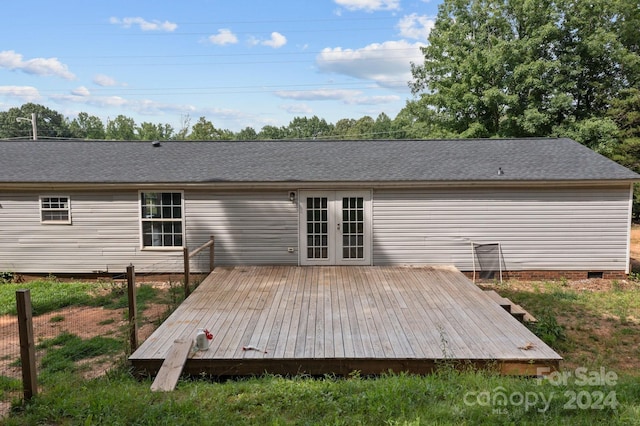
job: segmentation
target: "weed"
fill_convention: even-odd
[[[88,304],[92,306],[100,306],[109,309],[117,309],[126,308],[129,303],[126,285],[127,284],[121,285],[114,284],[108,293],[101,295],[94,296],[93,298]],[[138,309],[143,310],[148,302],[154,300],[157,294],[157,290],[149,285],[142,285],[136,289],[136,300]]]
[[[61,281],[56,276],[51,273],[49,273],[46,278],[46,280],[50,282],[58,283]]]
[[[76,367],[75,362],[82,359],[92,358],[97,356],[114,354],[121,351],[123,343],[115,339],[98,336],[85,340],[73,334],[64,332],[55,338],[47,340],[38,345],[39,348],[46,349],[46,353],[43,357],[41,361],[42,374],[46,375],[58,372],[71,372],[76,371]]]
[[[448,349],[449,343],[446,336],[446,332],[442,326],[443,325],[437,324],[437,329],[439,333],[440,339],[440,348],[442,352],[442,355],[445,360],[450,358],[450,355]]]
[[[528,324],[528,327],[542,340],[548,345],[554,347],[560,341],[566,340],[565,328],[557,322],[556,318],[550,310],[547,309],[537,316],[538,322]]]
[[[618,297],[618,303],[615,304],[613,308],[613,312],[619,319],[621,324],[626,324],[632,307],[632,301],[630,297]]]
[[[633,271],[629,273],[628,278],[630,281],[635,282],[640,282],[640,272]]]
[[[53,323],[57,323],[62,322],[65,320],[65,316],[63,315],[55,315],[50,318],[49,322]]]
[[[22,390],[22,382],[17,379],[5,376],[0,376],[0,400],[5,400],[5,393],[18,391]]]
[[[560,285],[563,287],[567,287],[568,285],[568,279],[564,276],[563,275],[560,279]]]
[[[612,290],[616,292],[619,292],[623,290],[623,288],[620,282],[619,281],[614,279],[611,284],[612,286]]]

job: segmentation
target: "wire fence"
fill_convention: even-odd
[[[21,345],[18,320],[17,294],[19,290],[28,289],[31,303],[33,336],[35,351],[37,382],[44,386],[59,374],[72,374],[85,379],[98,377],[126,362],[128,357],[135,349],[134,344],[143,342],[198,284],[205,275],[189,275],[189,261],[209,263],[209,270],[213,269],[213,236],[210,241],[190,253],[185,247],[183,255],[171,259],[173,270],[181,270],[174,265],[183,264],[185,273],[167,275],[154,273],[159,270],[167,270],[167,259],[135,272],[133,267],[114,276],[86,281],[62,280],[52,276],[28,280],[17,274],[0,271],[0,419],[7,413],[12,405],[20,402],[27,387],[23,382],[23,369],[21,363]],[[130,287],[135,284],[135,303],[131,304]],[[132,328],[131,316],[136,318],[135,337],[131,332]]]
[[[18,403],[23,396],[22,370],[20,355],[20,343],[16,299],[16,292],[21,289],[29,289],[33,315],[32,319],[38,382],[44,389],[49,380],[54,380],[57,374],[74,374],[81,378],[88,379],[100,376],[126,362],[128,356],[132,351],[129,335],[130,325],[128,316],[129,306],[126,275],[122,274],[112,278],[87,281],[65,281],[50,276],[22,282],[20,277],[4,277],[0,286],[0,418],[14,404]],[[159,275],[148,272],[136,274],[138,342],[143,342],[180,303],[184,298],[183,274]]]

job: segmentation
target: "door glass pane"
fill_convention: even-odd
[[[309,197],[307,200],[307,259],[328,259],[328,208],[327,197]]]
[[[342,202],[342,215],[343,219],[342,230],[342,242],[343,246],[342,253],[343,259],[364,259],[364,201],[363,197],[343,197]]]

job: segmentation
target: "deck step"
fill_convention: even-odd
[[[485,290],[484,293],[490,297],[493,301],[497,303],[513,316],[517,319],[522,322],[537,322],[537,319],[534,317],[523,308],[519,305],[514,303],[508,299],[501,296],[493,290]]]
[[[508,299],[501,296],[496,292],[493,290],[486,290],[485,293],[487,295],[495,302],[497,303],[506,310],[511,313],[511,309],[512,303]]]

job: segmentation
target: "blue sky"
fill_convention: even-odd
[[[424,45],[434,22],[440,0],[317,0],[249,1],[197,0],[183,1],[116,0],[102,1],[72,0],[22,0],[4,2],[0,30],[0,104],[1,111],[30,102],[42,104],[71,118],[84,111],[105,121],[120,114],[133,118],[136,122],[169,123],[178,131],[188,116],[193,125],[202,115],[217,127],[235,131],[250,126],[258,131],[265,125],[285,126],[296,116],[317,116],[333,123],[342,118],[376,117],[381,111],[393,118],[411,97],[407,82],[411,79],[410,62],[421,62],[420,46]]]

